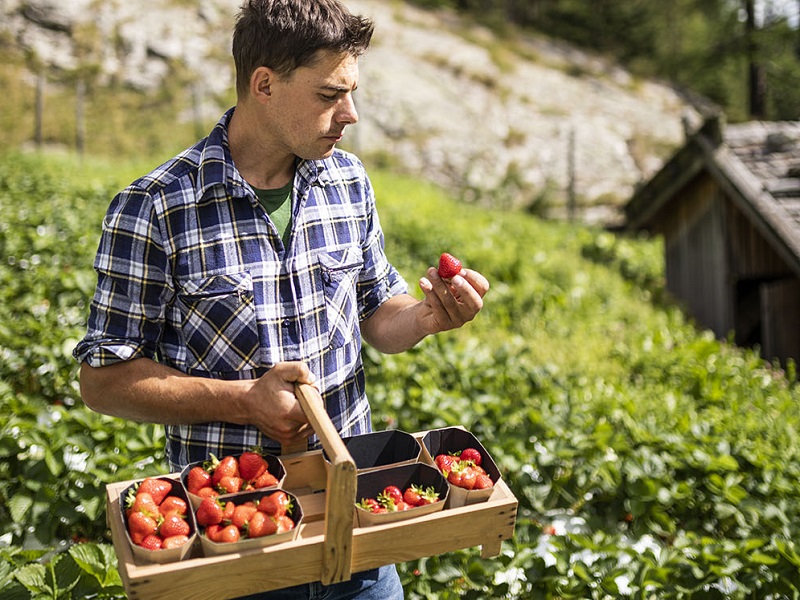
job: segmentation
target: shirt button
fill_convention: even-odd
[[[284,319],[282,324],[284,328],[288,328],[287,329],[291,326],[291,320],[287,318],[285,319]]]

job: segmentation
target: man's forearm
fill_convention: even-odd
[[[80,374],[81,395],[86,405],[97,412],[117,417],[143,422],[152,422],[164,424],[188,424],[213,421],[245,422],[237,417],[238,400],[253,383],[246,381],[224,381],[190,376],[146,358],[142,358],[97,368],[82,363]]]
[[[414,313],[420,308],[420,302],[411,296],[406,294],[396,296],[387,301],[368,319],[361,324],[363,338],[372,346],[383,353],[390,354],[403,352],[411,348],[421,341],[428,334],[422,330],[420,317]]]

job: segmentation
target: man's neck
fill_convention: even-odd
[[[237,169],[244,179],[254,187],[260,189],[271,189],[280,188],[286,185],[293,179],[296,159],[295,155],[286,155],[282,156],[257,136],[259,129],[257,123],[251,119],[247,107],[238,103],[228,125],[228,138],[232,159]]]

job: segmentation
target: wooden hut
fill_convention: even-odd
[[[733,334],[736,344],[744,346],[759,346],[763,358],[800,361],[800,122],[752,122],[723,126],[718,118],[710,118],[686,142],[655,176],[637,191],[625,208],[627,229],[646,230],[663,237],[666,263],[666,285],[670,294],[680,302],[699,325],[710,329],[721,339]]]

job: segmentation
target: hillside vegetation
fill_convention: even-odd
[[[417,431],[445,425],[462,425],[477,435],[493,455],[520,503],[515,536],[496,559],[482,560],[476,548],[399,565],[408,598],[797,598],[800,593],[800,457],[800,387],[793,364],[787,372],[762,362],[755,352],[737,348],[693,327],[663,293],[660,243],[460,204],[436,187],[382,172],[373,173],[390,257],[412,284],[444,249],[453,252],[492,281],[484,312],[466,328],[427,340],[406,354],[384,356],[365,348],[375,427]],[[105,523],[104,484],[165,472],[161,428],[92,414],[80,401],[71,350],[83,331],[95,278],[91,267],[103,213],[113,194],[147,166],[10,153],[0,158],[0,447],[0,584],[4,598],[113,598],[124,597]]]

